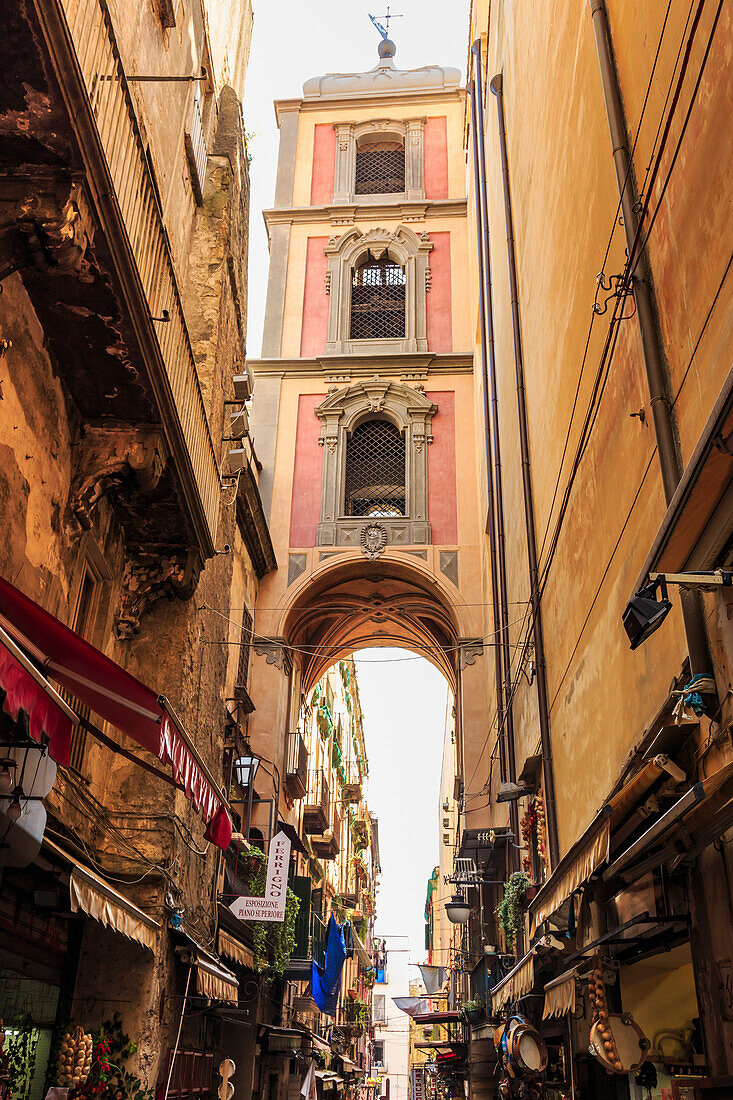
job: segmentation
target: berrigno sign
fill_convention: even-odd
[[[239,897],[228,907],[239,920],[284,921],[287,895],[287,887],[291,842],[284,832],[279,832],[272,838],[269,849],[265,893],[263,897]]]

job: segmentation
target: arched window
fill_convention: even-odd
[[[344,512],[348,516],[371,517],[393,517],[406,515],[405,467],[405,440],[402,432],[393,424],[384,420],[369,420],[358,425],[347,442],[346,455]]]
[[[376,140],[372,138],[358,142],[356,150],[355,182],[354,189],[356,195],[404,193],[405,189],[405,151],[404,142],[397,140]]]
[[[351,296],[350,325],[350,338],[363,340],[376,339],[402,339],[405,335],[406,276],[403,268],[392,260],[386,251],[376,260],[368,250],[365,255],[353,270]]]

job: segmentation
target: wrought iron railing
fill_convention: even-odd
[[[151,318],[168,317],[166,322],[155,323],[157,340],[204,515],[213,542],[216,531],[220,494],[219,469],[207,419],[167,234],[156,189],[119,52],[106,0],[60,0],[94,116],[114,191],[150,313]]]

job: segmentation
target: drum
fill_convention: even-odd
[[[610,1014],[607,1022],[599,1020],[593,1024],[590,1033],[590,1050],[605,1068],[620,1074],[635,1073],[647,1058],[650,1044],[643,1032],[630,1015]],[[613,1051],[608,1048],[609,1040],[601,1029],[605,1027],[609,1028],[615,1045],[618,1058],[614,1060]]]

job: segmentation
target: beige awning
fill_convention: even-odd
[[[94,919],[144,946],[154,952],[161,925],[131,902],[127,897],[114,888],[104,879],[79,862],[68,852],[45,835],[42,843],[47,853],[63,860],[71,867],[69,884],[71,908],[74,912],[81,910]]]
[[[534,949],[531,949],[523,958],[491,992],[491,1004],[492,1014],[496,1014],[507,1004],[523,997],[530,993],[534,984]]]
[[[577,968],[574,968],[551,981],[545,985],[545,1000],[542,1019],[561,1017],[569,1013],[574,1013],[576,1001],[576,986]]]
[[[610,838],[610,818],[606,817],[603,823],[567,862],[563,860],[551,877],[543,887],[530,907],[532,918],[530,935],[534,936],[537,928],[561,906],[581,884],[585,882],[603,862],[608,861]]]
[[[198,993],[211,999],[236,1004],[238,1003],[238,983],[235,975],[218,964],[212,959],[197,950],[192,955],[191,961],[196,970],[196,986]]]
[[[222,929],[219,929],[217,942],[219,954],[225,956],[234,962],[248,969],[254,969],[254,961],[252,952],[240,941]]]

